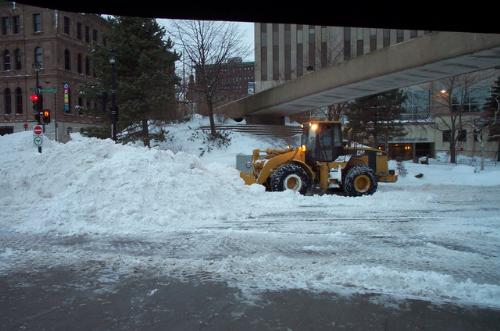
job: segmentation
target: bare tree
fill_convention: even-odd
[[[483,73],[469,73],[464,75],[454,76],[438,81],[440,90],[434,98],[435,107],[432,116],[434,120],[431,124],[427,124],[435,129],[445,133],[450,143],[449,151],[451,163],[456,163],[456,156],[457,146],[460,141],[465,139],[465,133],[467,128],[474,129],[474,117],[470,116],[471,94],[471,87],[488,78],[487,74]]]
[[[248,56],[250,48],[244,44],[242,34],[235,23],[210,21],[191,20],[173,21],[175,39],[182,49],[182,60],[186,65],[194,70],[196,74],[195,78],[196,82],[191,88],[196,90],[197,93],[202,96],[207,106],[210,123],[211,137],[214,138],[218,135],[215,128],[214,113],[214,104],[217,99],[217,92],[223,88],[220,83],[222,70],[226,67],[230,59],[240,57]]]

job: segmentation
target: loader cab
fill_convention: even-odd
[[[340,155],[344,154],[341,126],[341,122],[308,122],[303,124],[302,145],[305,146],[306,162],[313,165],[316,161],[321,162],[332,162]]]

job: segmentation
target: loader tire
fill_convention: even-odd
[[[310,186],[310,180],[307,172],[299,165],[292,163],[288,163],[277,168],[270,177],[270,187],[271,191],[278,191],[291,190],[299,192],[301,194],[305,194]]]
[[[373,170],[366,166],[362,166],[358,165],[348,169],[346,174],[343,180],[343,190],[346,195],[351,196],[355,196],[370,195],[374,193],[377,189],[378,184],[376,176]]]

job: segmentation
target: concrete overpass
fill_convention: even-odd
[[[436,80],[451,76],[500,66],[500,34],[489,34],[442,32],[436,32],[383,49],[306,75],[278,86],[221,106],[217,110],[232,118],[247,118],[255,123],[275,123],[278,118],[341,102],[398,88],[406,87]]]

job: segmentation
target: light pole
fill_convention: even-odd
[[[116,102],[116,66],[115,68],[116,60],[116,53],[114,49],[111,49],[109,56],[109,63],[111,64],[112,68],[112,78],[111,101],[111,109],[112,131],[112,138],[116,143],[117,137],[116,138],[117,133],[118,108]]]
[[[41,64],[39,62],[35,61],[33,64],[33,68],[36,74],[36,84],[35,93],[37,97],[36,110],[39,116],[38,119],[38,124],[42,124],[41,120],[42,118],[42,109],[40,109],[40,101],[39,103],[41,91],[40,90],[39,76],[39,72],[41,68]]]
[[[35,91],[36,99],[36,107],[35,111],[38,115],[38,123],[36,124],[42,124],[42,131],[44,134],[45,132],[45,125],[43,125],[42,122],[43,108],[42,110],[40,106],[41,98],[39,79],[39,72],[41,68],[41,64],[37,61],[35,60],[33,64],[33,69],[35,70],[36,76],[36,89],[35,87],[36,93]],[[42,147],[38,145],[38,152],[42,154]]]

